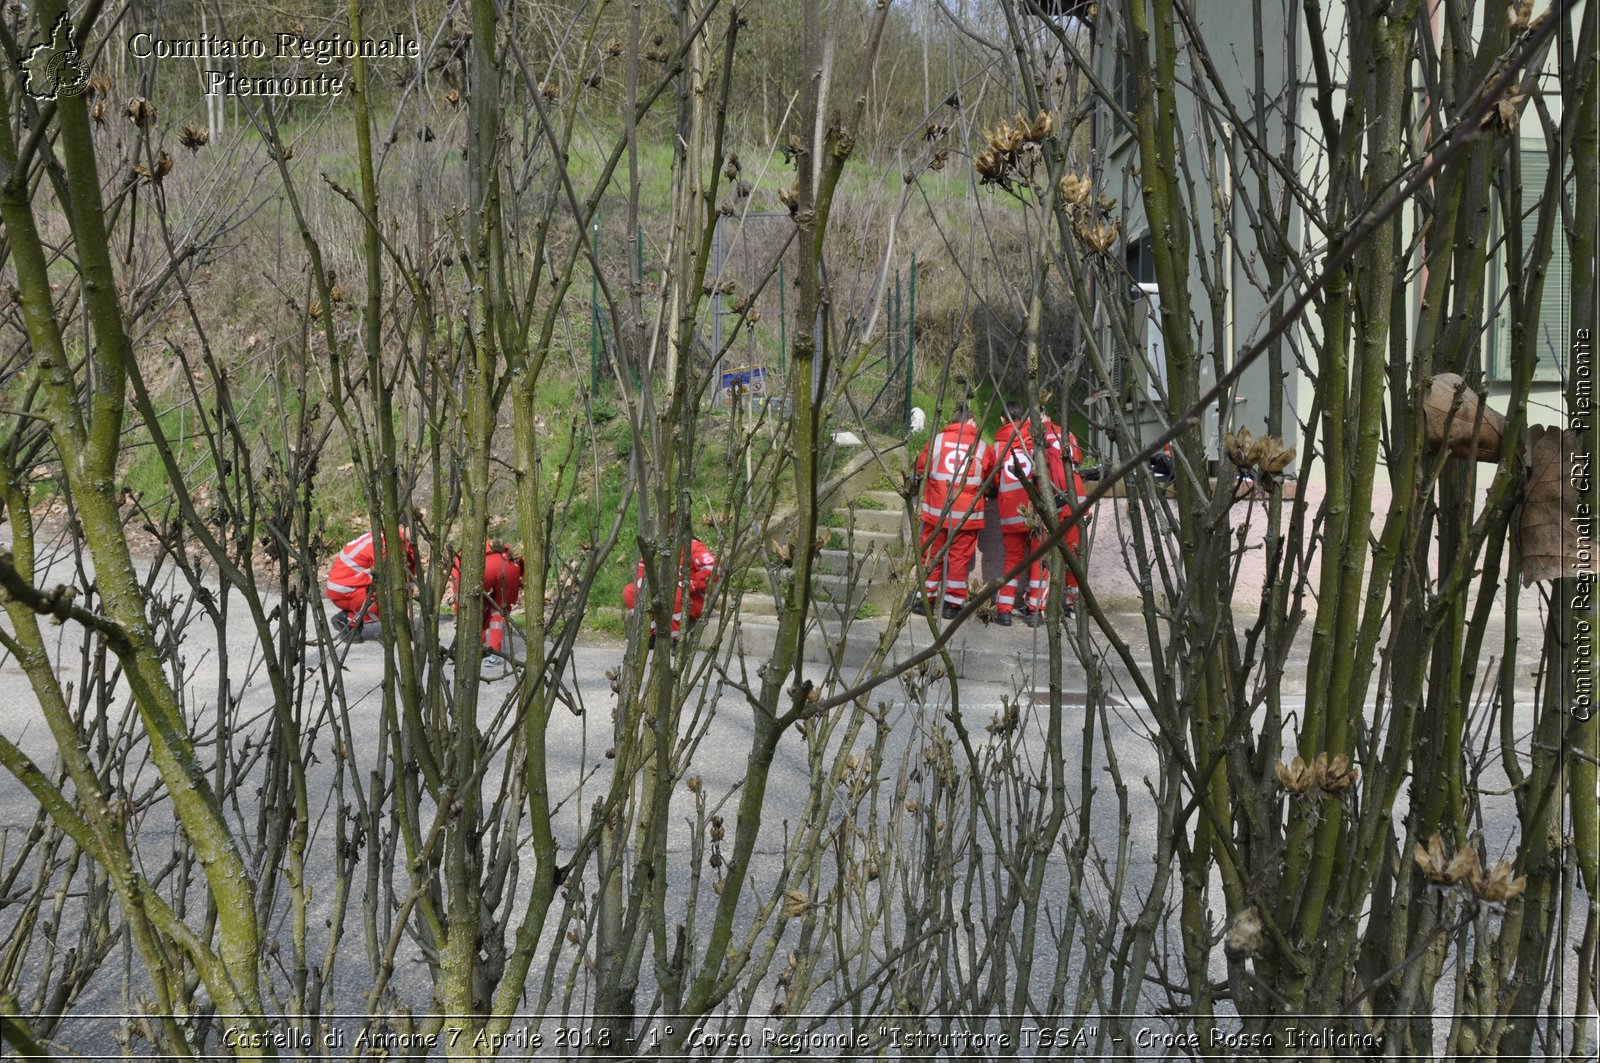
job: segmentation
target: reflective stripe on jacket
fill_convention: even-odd
[[[1013,422],[1002,426],[996,437],[995,447],[998,457],[999,470],[997,499],[1002,529],[1007,531],[1025,526],[1032,508],[1026,482],[1034,476],[1033,451],[1026,422]]]
[[[686,585],[689,592],[689,621],[698,620],[703,613],[706,595],[716,576],[716,558],[700,540],[696,539],[691,542],[688,554],[688,571],[686,580],[680,582],[675,598],[672,619],[673,632],[677,632],[683,618],[683,593]],[[625,609],[631,611],[642,603],[647,578],[645,561],[641,559],[637,564],[635,580],[623,588],[623,602]]]
[[[950,424],[928,442],[917,462],[917,474],[925,479],[920,512],[924,521],[960,530],[970,524],[981,525],[984,512],[983,494],[986,481],[994,469],[995,452],[980,439],[975,423],[969,420]]]
[[[326,585],[327,593],[350,593],[371,586],[375,559],[372,534],[368,531],[344,546],[336,557],[330,569]]]
[[[331,565],[325,587],[325,595],[348,594],[368,588],[372,585],[377,558],[382,555],[375,547],[375,541],[371,532],[367,532],[348,543],[342,548]],[[414,552],[402,531],[399,538],[407,558],[408,570],[414,575],[416,565]]]

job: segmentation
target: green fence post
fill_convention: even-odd
[[[911,257],[909,284],[909,311],[907,317],[907,335],[905,353],[905,396],[903,416],[903,424],[909,426],[913,399],[915,323],[915,303],[917,268],[915,251]]]
[[[599,227],[597,214],[592,229],[591,289],[591,396],[597,392],[599,385],[600,315],[599,305],[600,291],[598,279]]]

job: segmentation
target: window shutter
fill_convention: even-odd
[[[1537,328],[1537,341],[1539,364],[1538,376],[1560,377],[1564,372],[1563,359],[1567,344],[1569,302],[1571,287],[1571,274],[1565,223],[1558,220],[1554,233],[1552,248],[1540,301]],[[1545,147],[1525,148],[1523,152],[1523,178],[1521,199],[1524,211],[1524,237],[1528,248],[1532,245],[1537,214],[1542,205],[1549,169],[1549,158]]]

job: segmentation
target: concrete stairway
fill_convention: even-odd
[[[812,579],[812,608],[807,627],[805,654],[807,661],[836,663],[847,677],[855,677],[866,664],[880,657],[886,667],[905,661],[932,645],[936,631],[924,617],[913,616],[890,638],[890,616],[909,598],[916,582],[913,529],[902,497],[889,490],[863,490],[841,498],[827,547],[820,551]],[[1046,632],[1019,625],[1002,629],[973,618],[959,629],[947,647],[955,675],[1023,686],[1044,685],[1048,676]],[[777,588],[786,571],[777,567],[769,571],[771,587],[745,593],[738,607],[737,646],[747,659],[759,659],[772,653],[778,630]],[[1084,690],[1084,668],[1068,650],[1064,668],[1066,688]],[[1143,630],[1138,618],[1130,616],[1119,629]],[[1148,650],[1140,643],[1134,654],[1142,662],[1148,662]],[[1110,669],[1119,680],[1126,672],[1118,663]]]
[[[898,579],[907,566],[907,522],[902,498],[890,490],[866,490],[835,513],[844,514],[845,526],[829,528],[829,545],[819,552],[811,582],[815,609],[824,620],[841,621],[867,614],[886,615],[897,599]],[[775,631],[778,602],[776,589],[784,571],[775,568],[769,572],[771,588],[744,594],[740,609],[746,623],[770,623]]]
[[[916,582],[913,529],[903,498],[891,491],[875,489],[840,493],[828,544],[820,551],[812,578],[813,600],[806,633],[805,656],[808,661],[836,663],[846,678],[855,678],[866,664],[878,658],[889,668],[929,648],[945,622],[911,615],[891,639],[890,618],[910,596]],[[1044,629],[1030,629],[1020,623],[1005,629],[974,617],[962,625],[946,646],[956,676],[1015,685],[1022,689],[1044,688],[1048,680],[1048,641]],[[777,588],[787,569],[769,569],[769,587],[743,594],[736,619],[736,647],[748,659],[758,660],[772,654],[778,630]],[[1137,692],[1128,679],[1128,670],[1091,624],[1082,648],[1090,661],[1099,661],[1103,682],[1131,697]],[[1149,676],[1151,655],[1142,615],[1121,611],[1113,617],[1113,627],[1126,642],[1139,669]],[[1069,692],[1086,690],[1086,667],[1070,642],[1076,637],[1077,626],[1071,623],[1063,633],[1063,685]],[[1305,659],[1297,655],[1286,666],[1287,689],[1304,689]]]

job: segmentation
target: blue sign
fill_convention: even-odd
[[[728,391],[738,390],[743,393],[760,394],[765,392],[765,367],[754,366],[735,369],[721,373],[721,389]]]

